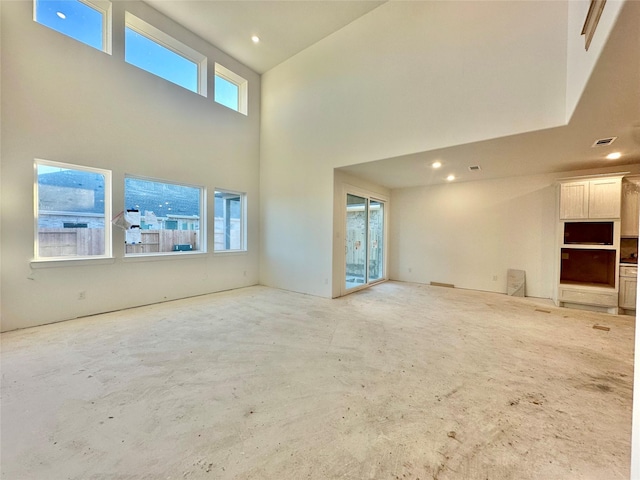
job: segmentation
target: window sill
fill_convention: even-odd
[[[194,258],[201,257],[207,255],[207,252],[201,251],[185,251],[181,252],[150,253],[144,254],[127,254],[121,259],[125,262],[135,262],[156,261],[175,260],[179,258],[191,257]]]
[[[214,251],[214,256],[229,256],[240,255],[244,255],[248,254],[248,250],[226,250],[222,251]]]
[[[115,263],[115,257],[101,257],[99,258],[80,258],[37,260],[32,260],[30,263],[31,268],[49,268],[60,267],[81,266],[111,264]]]

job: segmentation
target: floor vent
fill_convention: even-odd
[[[481,169],[482,168],[478,165],[472,165],[474,166],[470,166],[467,168],[471,171],[480,171]]]
[[[600,139],[595,141],[592,147],[605,146],[611,145],[617,138],[618,137],[608,137],[610,138],[606,138]]]
[[[431,286],[435,286],[451,288],[455,288],[454,284],[444,283],[431,281],[430,284]]]

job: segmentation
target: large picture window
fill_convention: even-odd
[[[231,191],[215,190],[214,239],[214,251],[220,252],[229,251],[241,251],[246,250],[245,203],[246,194]]]
[[[111,52],[110,37],[111,3],[105,0],[34,0],[34,20],[39,23],[97,49],[109,53]]]
[[[206,250],[203,235],[205,229],[201,222],[203,217],[205,191],[203,187],[159,181],[128,176],[125,180],[125,197],[126,255],[166,254],[171,253],[182,254],[186,252],[201,252]]]
[[[111,175],[110,171],[41,160],[36,160],[35,203],[36,229],[35,260],[47,260],[105,257],[111,257]]]

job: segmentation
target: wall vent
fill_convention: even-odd
[[[473,165],[468,167],[468,169],[471,171],[480,171],[481,169],[482,168],[478,165]]]
[[[609,138],[605,138],[597,140],[596,140],[592,146],[592,147],[605,146],[611,145],[618,137],[607,137]]]

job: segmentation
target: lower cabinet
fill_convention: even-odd
[[[582,305],[589,306],[601,311],[605,311],[612,314],[618,314],[618,293],[613,289],[583,286],[570,286],[560,284],[558,292],[558,306],[569,306],[578,307]]]
[[[621,266],[620,269],[619,298],[619,308],[626,310],[636,310],[637,282],[637,267]]]

